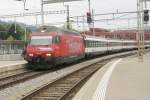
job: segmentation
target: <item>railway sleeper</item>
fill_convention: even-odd
[[[30,99],[31,100],[57,100],[58,97],[32,97],[34,98]],[[28,98],[28,100],[29,100],[29,99]]]
[[[70,88],[59,88],[55,87],[57,88],[53,88],[46,90],[49,92],[60,91],[60,90],[63,91],[61,90],[66,91]]]

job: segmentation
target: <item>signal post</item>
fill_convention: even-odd
[[[137,36],[138,50],[138,57],[140,62],[143,62],[144,48],[145,50],[144,41],[144,33],[145,29],[144,24],[146,25],[147,24],[149,20],[149,16],[148,12],[149,12],[146,7],[146,1],[148,0],[137,0],[137,29],[138,31]],[[145,5],[145,10],[144,8]]]

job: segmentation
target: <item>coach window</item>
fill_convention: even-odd
[[[94,42],[96,41],[92,41],[92,46],[93,48],[95,43]]]
[[[90,45],[90,41],[87,41],[88,47],[89,49]]]
[[[93,47],[93,41],[90,41],[90,47]]]
[[[94,41],[91,41],[91,47],[94,47]]]
[[[85,45],[86,49],[88,46],[88,42],[89,41],[85,40]]]
[[[89,48],[90,48],[92,44],[91,45],[91,41],[87,41],[89,42]]]
[[[99,41],[97,41],[97,47],[99,47]]]
[[[101,41],[99,41],[99,46],[100,48]]]
[[[93,41],[93,47],[95,47],[96,43],[97,42]]]
[[[105,44],[106,43],[102,41],[102,46],[103,48]]]
[[[86,47],[89,48],[90,44],[90,43],[87,39],[86,41]]]
[[[96,47],[96,41],[94,41],[94,47]]]
[[[92,44],[91,45],[91,41],[89,41],[89,48],[90,48]]]
[[[89,47],[92,47],[92,41],[89,41]]]
[[[100,42],[100,47],[104,46],[103,45],[103,42],[101,40]]]
[[[103,47],[105,47],[105,44],[107,43],[103,42]]]
[[[85,40],[85,46],[88,47],[88,42],[89,41]]]
[[[98,47],[98,40],[96,43],[96,47]]]
[[[98,46],[98,42],[100,41],[97,41],[97,48]]]
[[[85,44],[87,45],[84,46],[88,47],[88,42],[89,41],[85,40]]]
[[[112,42],[112,46],[115,46],[115,42]]]
[[[93,45],[93,41],[89,41],[90,43],[90,47],[94,46]]]
[[[119,46],[120,45],[119,42],[116,42],[116,46]]]
[[[89,49],[90,45],[90,41],[87,41],[87,46]]]
[[[107,42],[104,41],[104,47],[108,46],[107,45]]]
[[[107,42],[104,41],[104,45],[102,46],[106,47],[107,46]]]

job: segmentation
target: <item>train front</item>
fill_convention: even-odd
[[[52,44],[52,36],[48,35],[47,36],[43,35],[39,35],[40,34],[36,35],[32,35],[29,43],[26,48],[26,58],[25,58],[28,62],[28,63],[33,65],[34,64],[38,64],[36,65],[40,64],[44,64],[49,62],[52,63],[52,55],[53,51]]]

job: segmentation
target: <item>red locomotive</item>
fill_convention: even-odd
[[[26,58],[24,58],[28,61],[29,65],[33,65],[38,63],[38,64],[40,63],[48,65],[53,65],[67,62],[71,62],[79,59],[84,58],[84,44],[83,37],[78,33],[69,31],[55,27],[51,27],[45,26],[43,27],[38,29],[35,33],[36,34],[32,34],[30,41],[26,49]]]

